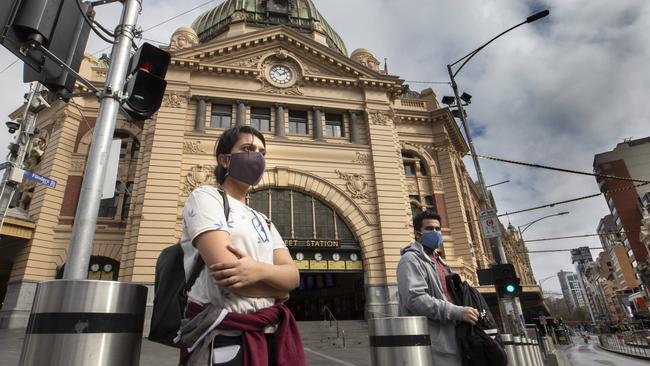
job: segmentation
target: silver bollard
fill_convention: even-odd
[[[531,339],[527,337],[523,337],[525,356],[527,360],[527,365],[535,366],[535,362],[533,356],[532,344]]]
[[[517,362],[514,342],[512,334],[501,334],[501,339],[503,343],[506,353],[508,362],[508,366],[520,366]]]
[[[112,366],[139,365],[147,294],[147,287],[140,285],[109,281],[71,280],[57,280],[39,283],[36,292],[23,346],[20,366]]]
[[[515,345],[515,352],[517,363],[518,366],[528,366],[524,351],[524,346],[522,342],[522,338],[518,336],[514,336],[513,338]]]
[[[375,318],[369,320],[369,342],[371,350],[371,365],[376,366],[433,366],[431,347],[431,343],[428,326],[428,322],[426,317],[416,316],[418,317],[405,317]]]
[[[537,339],[533,339],[533,349],[536,351],[534,352],[536,359],[537,357],[537,364],[540,366],[544,366],[544,357],[542,354],[542,350],[541,350],[539,342],[538,343]]]

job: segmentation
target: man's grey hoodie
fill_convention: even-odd
[[[446,300],[440,281],[445,279],[440,279],[436,270],[435,265],[427,255],[419,242],[415,242],[401,251],[401,257],[397,269],[397,274],[399,297],[399,316],[424,316],[428,318],[432,352],[440,354],[458,354],[459,350],[456,339],[456,322],[462,320],[462,307],[453,304]]]

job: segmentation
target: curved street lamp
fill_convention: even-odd
[[[488,210],[492,208],[488,201],[488,194],[483,176],[473,143],[463,106],[468,104],[471,100],[471,95],[464,93],[462,97],[459,94],[458,88],[455,77],[467,63],[471,59],[484,48],[495,40],[507,33],[525,24],[533,22],[549,15],[549,10],[544,10],[527,17],[526,20],[506,30],[494,37],[486,43],[466,55],[452,64],[447,65],[447,67],[451,81],[451,85],[454,92],[454,97],[443,98],[443,102],[451,103],[455,102],[455,106],[459,109],[457,115],[461,119],[463,127],[470,150],[484,200],[484,210]],[[507,259],[505,253],[502,243],[496,238],[499,257],[498,263],[507,263]],[[454,73],[452,68],[461,61],[464,61]]]
[[[528,223],[521,225],[517,227],[520,234],[523,235],[523,232],[526,230],[531,226],[536,223],[547,218],[569,214],[571,212],[566,211],[562,212],[545,216],[537,219]],[[524,227],[523,230],[520,228]],[[523,236],[522,236],[522,240],[523,240]]]

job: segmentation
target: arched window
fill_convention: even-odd
[[[341,216],[325,203],[311,196],[299,191],[284,189],[268,189],[249,193],[249,206],[268,216],[286,241],[304,242],[306,240],[339,240],[341,247],[358,247],[358,243],[353,234]]]
[[[413,216],[418,212],[428,209],[437,210],[433,188],[429,172],[434,171],[424,158],[411,151],[402,151],[402,157],[408,192],[408,197]]]

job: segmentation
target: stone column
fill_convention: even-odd
[[[197,108],[197,112],[195,122],[194,132],[200,133],[204,133],[205,131],[205,121],[206,107],[206,103],[205,99],[201,98],[198,99]]]
[[[275,106],[276,110],[275,127],[275,133],[276,137],[280,137],[282,138],[286,137],[285,122],[284,113],[285,105],[283,104],[276,104]]]
[[[241,126],[245,125],[246,115],[246,105],[244,101],[237,101],[237,111],[236,122],[236,126]]]
[[[360,143],[358,123],[359,123],[358,118],[358,111],[349,111],[349,141],[352,143],[356,144]]]
[[[318,141],[322,141],[324,140],[322,132],[322,121],[321,123],[322,112],[320,107],[314,107],[313,110],[313,139]]]

